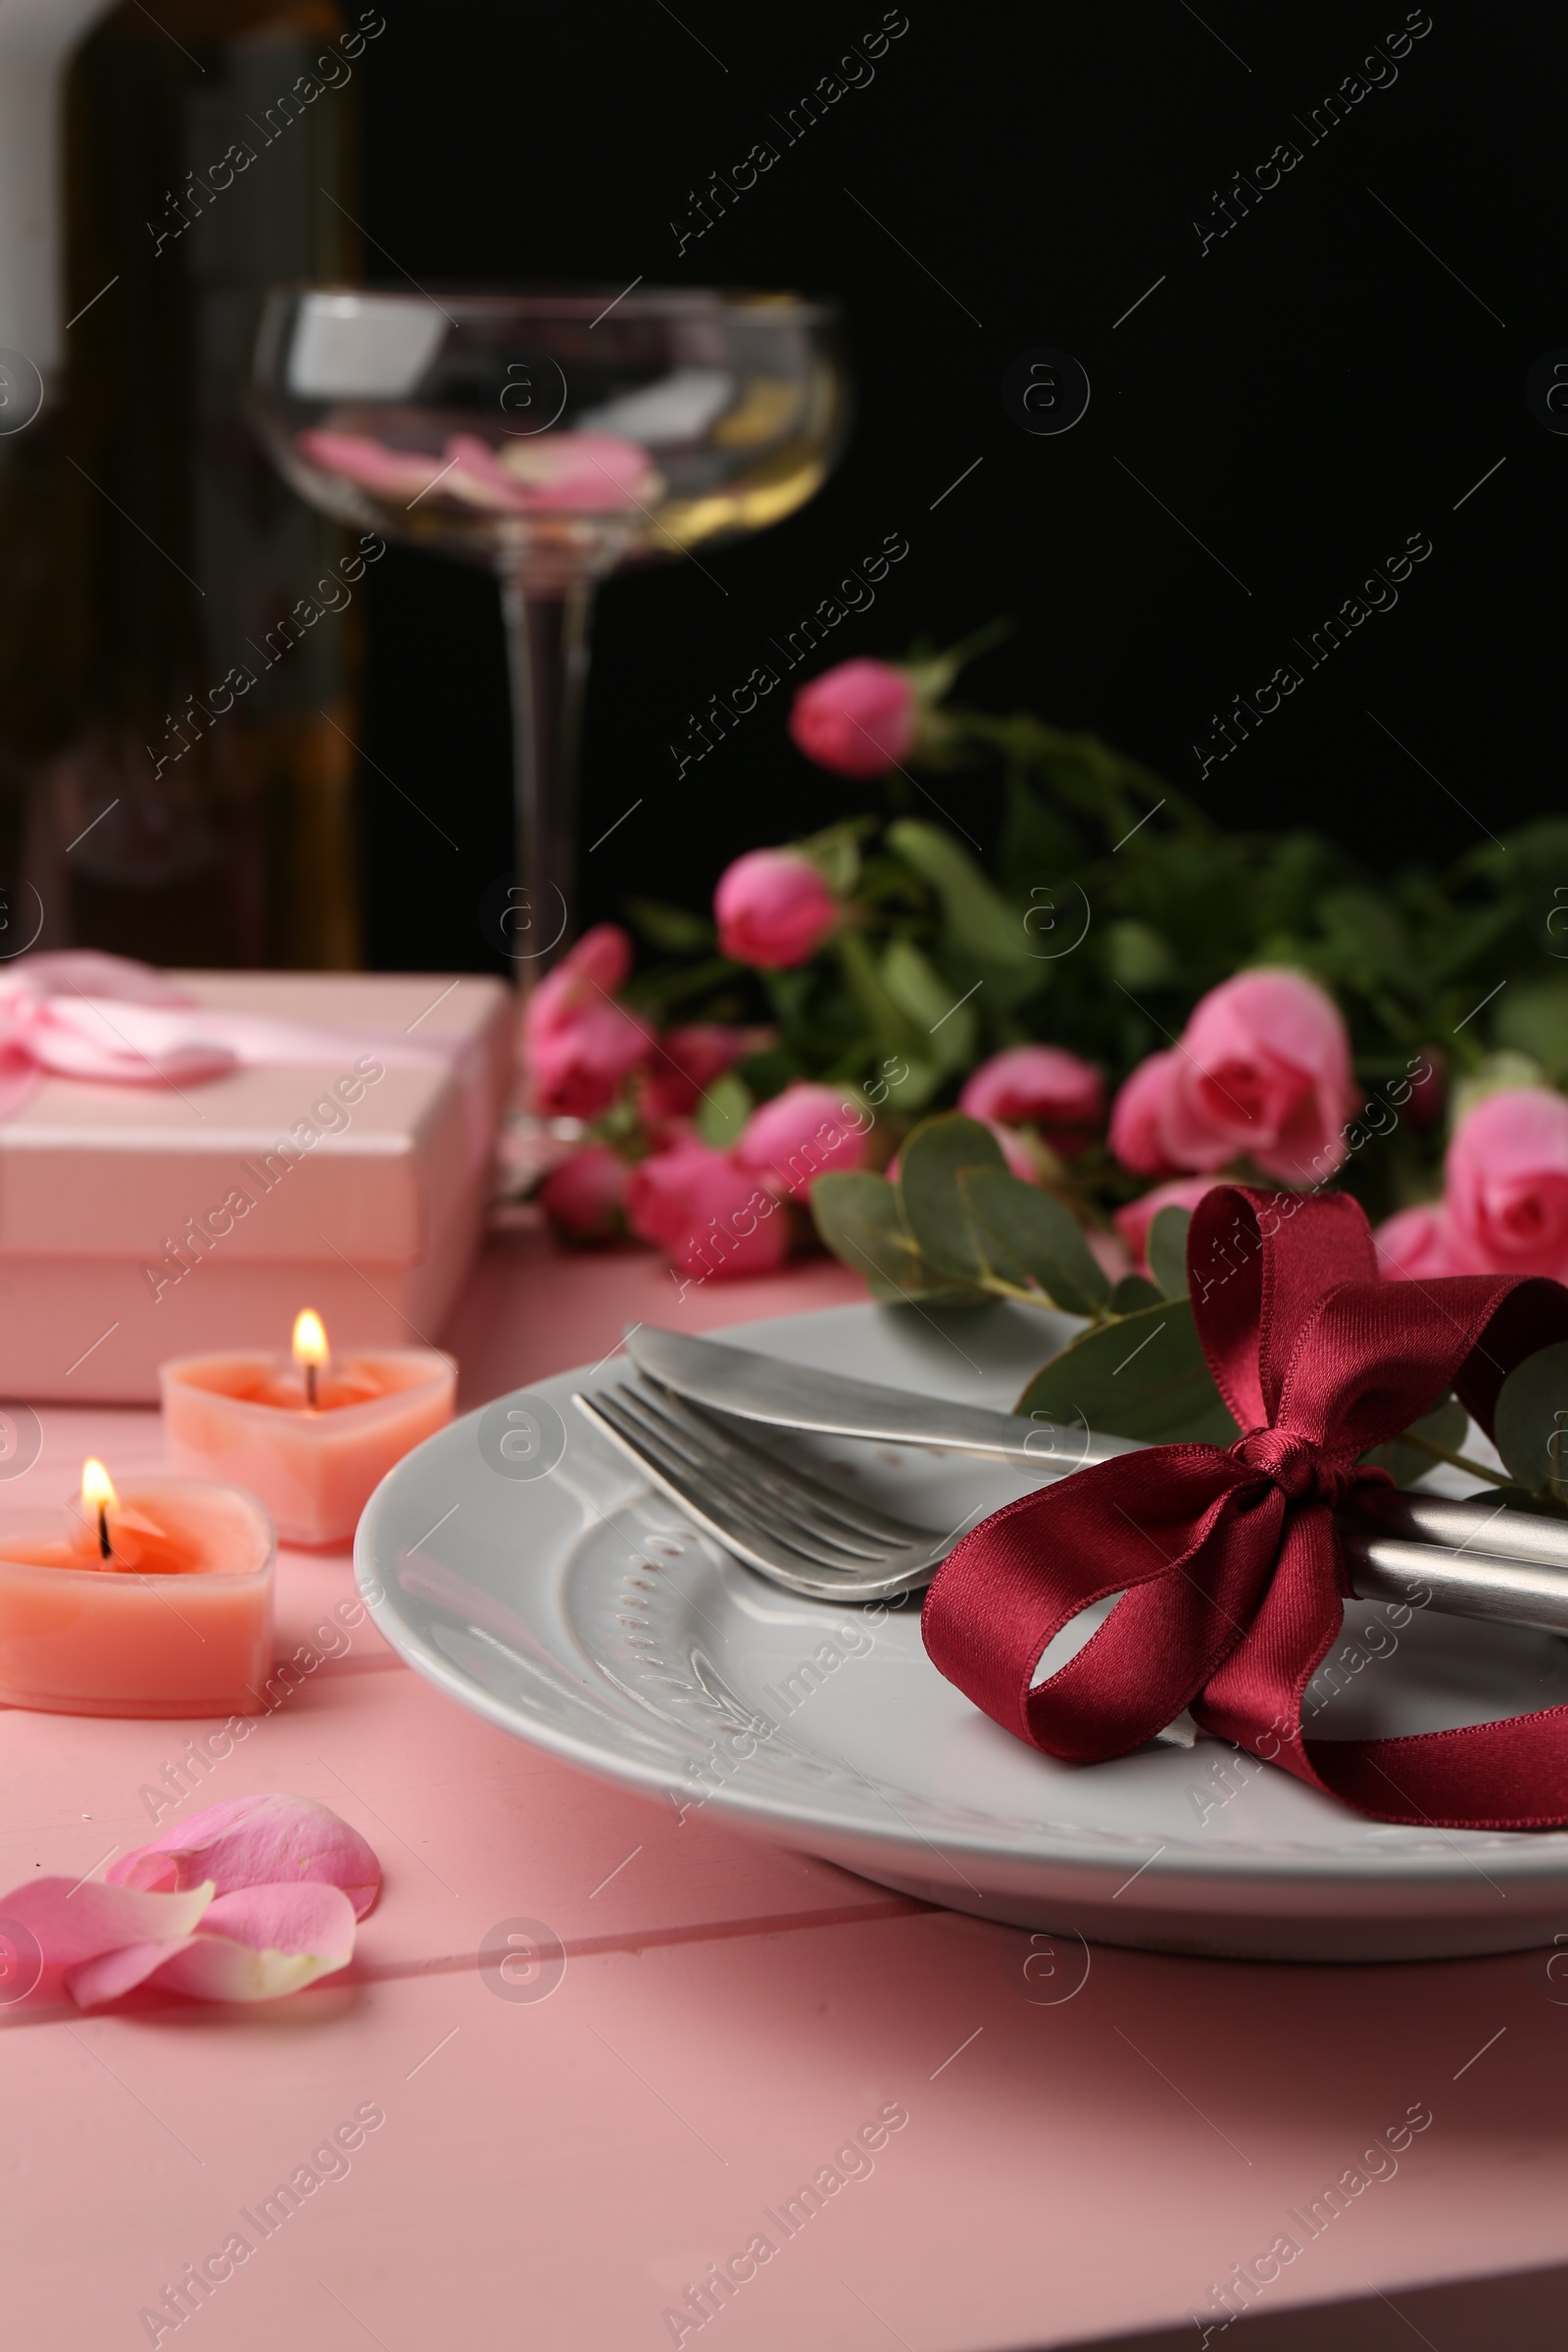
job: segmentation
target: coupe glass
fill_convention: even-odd
[[[575,766],[594,587],[617,566],[703,550],[783,519],[817,491],[843,443],[848,404],[832,308],[786,294],[659,290],[429,294],[312,286],[274,291],[266,305],[255,359],[255,400],[260,423],[282,474],[305,498],[344,522],[495,569],[500,581],[509,653],[514,733],[515,875],[492,892],[490,931],[527,988],[567,939],[575,919]]]

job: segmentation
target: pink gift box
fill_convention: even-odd
[[[159,1365],[172,1357],[249,1347],[285,1350],[295,1310],[315,1306],[337,1348],[432,1344],[473,1258],[491,1187],[495,1133],[514,1071],[514,998],[504,983],[485,977],[185,972],[170,975],[202,1006],[320,1029],[320,1058],[288,1066],[239,1068],[200,1083],[112,1084],[50,1076],[0,1126],[0,1395],[58,1402],[156,1402]]]

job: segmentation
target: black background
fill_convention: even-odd
[[[1568,340],[1559,124],[1568,43],[1560,8],[1433,5],[1431,31],[1315,146],[1301,122],[1407,16],[1403,5],[1241,8],[1235,0],[974,9],[908,0],[906,33],[707,234],[676,253],[692,191],[734,164],[883,17],[880,6],[732,10],[702,0],[545,11],[387,0],[388,32],[366,56],[368,222],[384,279],[791,286],[841,300],[858,388],[857,426],[836,475],[805,511],[746,545],[615,579],[600,597],[585,752],[583,847],[641,797],[643,807],[586,859],[580,922],[615,914],[629,890],[703,906],[723,863],[744,849],[803,832],[876,796],[814,770],[788,746],[779,695],[680,784],[668,748],[711,692],[724,692],[890,530],[911,542],[871,611],[843,624],[817,663],[955,639],[1003,612],[1016,632],[966,675],[964,699],[1097,730],[1170,777],[1229,824],[1317,824],[1381,869],[1411,858],[1442,861],[1561,802],[1560,628],[1567,443],[1531,420],[1522,390],[1532,361]],[[367,751],[460,845],[454,855],[374,772],[367,774],[373,963],[483,969],[477,901],[509,859],[507,703],[496,591],[484,575],[398,550],[373,574]],[[1200,779],[1193,745],[1415,532],[1434,542],[1392,612],[1373,615],[1235,756]],[[1045,345],[1076,354],[1094,386],[1088,415],[1061,437],[1027,435],[1003,409],[1001,378],[1018,354]],[[1303,160],[1204,254],[1192,222],[1285,139]],[[994,812],[985,782],[946,779],[957,814],[982,838]]]

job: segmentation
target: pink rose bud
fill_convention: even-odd
[[[721,877],[713,899],[720,953],[737,960],[767,968],[791,968],[807,961],[839,920],[840,906],[817,869],[806,858],[786,850],[766,849],[748,853],[732,863]]]
[[[1442,1203],[1421,1203],[1396,1213],[1377,1228],[1374,1236],[1380,1272],[1385,1279],[1423,1279],[1478,1271],[1457,1243],[1446,1207]]]
[[[1320,1181],[1341,1166],[1348,1152],[1342,1130],[1355,1104],[1348,1033],[1333,1000],[1312,981],[1287,969],[1247,970],[1210,991],[1196,1007],[1177,1052],[1145,1064],[1127,1085],[1140,1090],[1112,1124],[1113,1147],[1126,1164],[1149,1168],[1148,1156],[1130,1160],[1116,1135],[1135,1152],[1158,1152],[1166,1169],[1214,1170],[1243,1158],[1285,1183],[1303,1186]]]
[[[617,1238],[625,1232],[624,1205],[630,1170],[627,1162],[608,1145],[588,1145],[553,1169],[540,1187],[538,1198],[553,1227],[562,1237],[584,1244]]]
[[[632,949],[628,935],[616,925],[601,924],[588,931],[534,990],[524,1014],[524,1047],[534,1106],[543,1113],[590,1119],[612,1102],[624,1078],[647,1057],[653,1043],[647,1028],[612,999],[631,968]]]
[[[1193,1209],[1217,1180],[1204,1177],[1186,1177],[1158,1186],[1114,1213],[1113,1222],[1127,1249],[1135,1270],[1143,1272],[1146,1268],[1149,1230],[1160,1210],[1171,1205]]]
[[[789,1244],[785,1216],[754,1175],[736,1165],[729,1154],[692,1141],[640,1162],[632,1171],[627,1190],[627,1215],[634,1232],[663,1249],[673,1263],[698,1279],[770,1272],[783,1261]]]
[[[784,1196],[808,1195],[817,1174],[858,1169],[863,1164],[873,1114],[839,1089],[798,1081],[753,1113],[732,1152],[735,1163],[761,1181],[770,1191]]]
[[[978,1119],[1010,1126],[1035,1125],[1056,1149],[1069,1154],[1082,1151],[1104,1116],[1104,1089],[1099,1072],[1070,1053],[1050,1045],[1025,1045],[1004,1050],[981,1065],[966,1082],[959,1097],[958,1109]]]
[[[919,707],[914,685],[906,670],[872,659],[857,659],[838,665],[802,687],[795,697],[788,727],[796,747],[816,764],[855,779],[878,776],[909,756],[918,730]]]
[[[1112,1153],[1123,1166],[1141,1175],[1170,1176],[1176,1172],[1162,1143],[1162,1119],[1179,1055],[1174,1050],[1154,1053],[1134,1070],[1119,1090],[1110,1114],[1109,1141]]]
[[[1446,1206],[1456,1244],[1471,1259],[1470,1270],[1568,1278],[1568,1099],[1543,1087],[1514,1089],[1487,1096],[1463,1117],[1448,1148],[1446,1162]]]

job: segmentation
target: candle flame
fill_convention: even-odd
[[[329,1350],[326,1335],[320,1317],[314,1310],[305,1309],[298,1314],[293,1328],[292,1350],[295,1362],[303,1367],[320,1368],[328,1362]]]
[[[102,1510],[119,1508],[119,1500],[111,1479],[103,1463],[95,1457],[90,1457],[84,1462],[81,1485],[81,1498],[84,1515],[95,1518]]]

